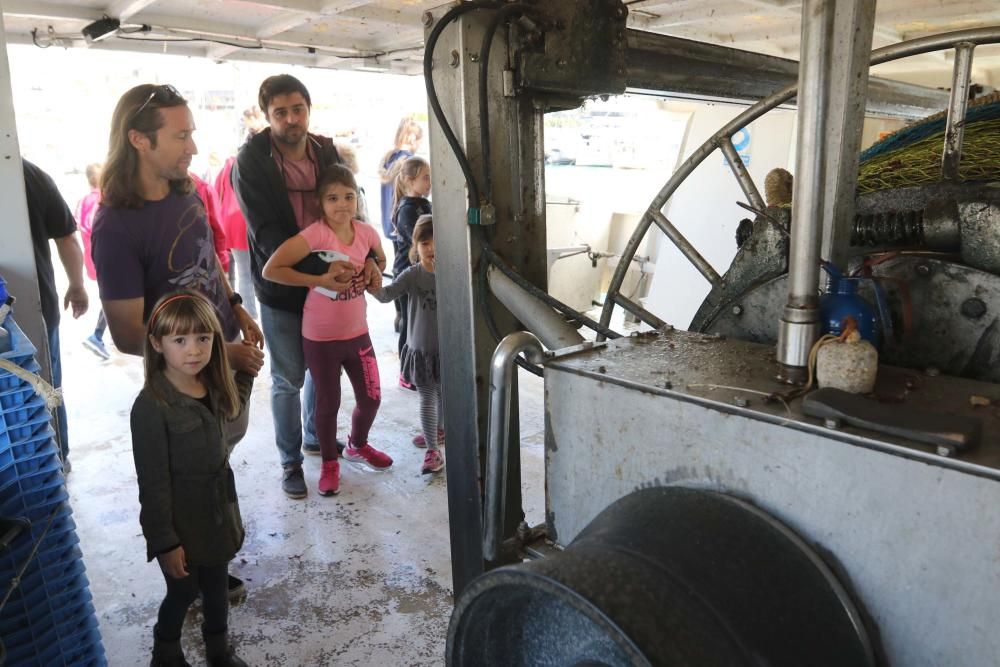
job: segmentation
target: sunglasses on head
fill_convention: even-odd
[[[158,104],[162,105],[178,99],[182,99],[181,94],[172,85],[166,84],[155,86],[149,95],[143,103],[132,115],[131,120],[135,120],[149,104],[155,100]]]

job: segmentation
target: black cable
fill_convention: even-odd
[[[430,107],[441,128],[442,132],[458,161],[467,184],[470,209],[478,209],[480,205],[480,192],[466,155],[445,116],[434,87],[432,66],[435,47],[440,35],[448,24],[460,15],[479,9],[499,9],[500,3],[488,0],[476,0],[463,3],[454,7],[444,14],[428,35],[425,47],[423,70],[428,101]]]

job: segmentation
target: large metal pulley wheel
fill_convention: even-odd
[[[844,587],[814,550],[780,522],[748,503],[720,493],[676,487],[639,490],[607,507],[560,555],[491,571],[474,580],[459,598],[451,620],[447,644],[448,666],[519,666],[646,665],[686,667],[786,666],[791,667],[855,667],[874,664],[874,651],[859,610]]]

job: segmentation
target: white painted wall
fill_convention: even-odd
[[[736,253],[735,231],[740,219],[753,216],[735,203],[748,201],[720,152],[715,152],[704,161],[681,186],[665,207],[665,214],[721,275],[725,272]],[[709,290],[709,284],[665,236],[654,228],[651,232],[659,245],[656,267],[649,293],[643,301],[646,308],[667,322],[683,328],[687,327]],[[772,168],[781,167],[792,171],[794,162],[795,112],[776,109],[751,125],[748,169],[762,195],[764,177]],[[726,123],[742,111],[742,106],[698,104],[691,118],[686,140],[681,152],[683,160]]]

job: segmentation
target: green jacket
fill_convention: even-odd
[[[211,412],[199,401],[177,391],[162,373],[156,373],[136,399],[131,414],[133,453],[139,486],[140,522],[146,540],[148,560],[177,546],[183,546],[188,564],[212,566],[229,562],[243,545],[244,533],[228,451],[223,434],[226,419],[218,417],[218,402],[214,392],[210,392]],[[241,410],[246,410],[253,380],[248,374],[236,373]]]

